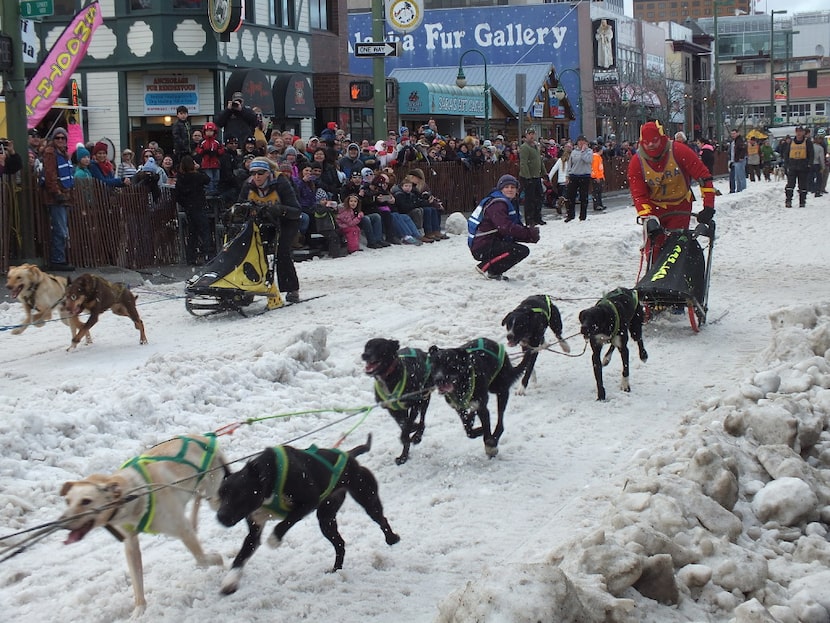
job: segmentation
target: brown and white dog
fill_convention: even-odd
[[[84,336],[90,344],[89,331],[97,322],[99,315],[109,309],[116,315],[127,316],[133,320],[135,328],[140,332],[140,344],[146,344],[147,340],[143,323],[136,308],[136,297],[123,283],[112,283],[103,278],[85,272],[69,284],[66,290],[65,306],[68,312],[76,316],[82,312],[89,312],[90,316],[86,323],[80,326],[78,333],[72,337],[72,341],[67,350],[73,350]]]
[[[70,280],[66,277],[52,275],[42,271],[38,266],[31,264],[23,264],[19,266],[11,266],[7,274],[7,282],[6,286],[13,298],[17,298],[23,306],[26,315],[20,326],[10,332],[16,335],[21,334],[32,324],[37,327],[41,327],[52,318],[53,313],[57,312],[62,322],[69,326],[74,339],[81,326],[80,320],[64,308],[65,291]],[[87,341],[91,343],[91,338],[87,333]]]
[[[199,566],[223,565],[221,554],[205,554],[197,537],[198,511],[202,497],[208,499],[212,508],[218,508],[218,489],[227,471],[225,458],[220,451],[215,436],[189,435],[166,441],[124,464],[120,469],[111,475],[93,474],[82,480],[65,482],[60,491],[68,506],[59,521],[71,532],[64,543],[69,544],[82,540],[94,527],[104,527],[123,542],[133,588],[135,606],[133,616],[141,615],[146,607],[139,536],[141,532],[165,534],[180,539],[194,556]],[[194,501],[190,520],[185,516],[185,508],[192,497]]]

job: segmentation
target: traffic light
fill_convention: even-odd
[[[364,80],[362,81],[351,81],[349,85],[349,97],[351,102],[363,102],[370,101],[374,98],[372,81]]]
[[[817,88],[817,82],[818,72],[815,68],[807,71],[807,88]]]

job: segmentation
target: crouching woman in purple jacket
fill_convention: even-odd
[[[474,258],[479,261],[477,268],[478,272],[490,279],[507,280],[505,272],[529,256],[529,248],[518,242],[536,243],[539,239],[540,233],[538,227],[527,227],[521,221],[518,205],[519,182],[513,175],[504,175],[499,178],[496,188],[481,201],[468,220],[468,244]]]

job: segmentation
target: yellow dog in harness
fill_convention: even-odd
[[[196,486],[201,481],[215,456],[217,448],[217,436],[213,433],[206,433],[207,443],[191,437],[179,436],[175,438],[182,441],[180,450],[175,456],[153,455],[141,455],[133,458],[122,465],[121,469],[131,468],[136,470],[147,484],[147,508],[144,514],[136,526],[126,525],[124,527],[137,533],[145,533],[154,534],[155,532],[149,529],[152,524],[156,508],[156,503],[154,487],[154,483],[147,469],[148,464],[161,461],[170,461],[188,466],[194,469],[198,474],[196,478]],[[195,444],[201,448],[203,452],[201,461],[198,465],[186,459],[187,454],[190,444]]]

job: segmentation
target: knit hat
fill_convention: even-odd
[[[107,152],[108,152],[108,144],[102,141],[97,141],[99,142],[96,142],[93,148],[93,153],[96,154],[102,151]]]
[[[663,154],[668,144],[668,138],[664,133],[662,125],[655,121],[646,122],[641,128],[640,135],[640,143],[649,158],[658,158]],[[659,144],[654,148],[648,148],[645,146],[659,139]]]
[[[76,156],[78,160],[84,157],[90,157],[90,153],[82,143],[78,143],[76,147]]]
[[[159,167],[156,162],[154,157],[149,157],[144,163],[141,167],[142,170],[153,172],[158,172]],[[96,143],[96,152],[99,151]]]
[[[293,147],[290,146],[285,149],[284,154],[286,156],[290,155],[294,155],[296,156],[298,154],[297,150]]]
[[[337,129],[337,123],[333,121],[329,122],[328,122],[326,128],[333,131]]]
[[[347,151],[350,150],[354,149],[359,151],[360,149],[359,145],[358,145],[355,143],[350,143],[348,146]]]
[[[500,177],[497,183],[496,188],[501,191],[506,185],[512,185],[518,188],[519,184],[517,179],[513,175],[505,174]]]
[[[399,129],[399,134],[409,133],[409,129],[407,127],[403,126],[402,125]]]
[[[262,170],[266,170],[270,172],[272,170],[270,162],[264,158],[256,158],[250,161],[249,167],[249,171]]]
[[[370,168],[366,167],[361,170],[361,177],[365,180],[369,180],[374,176],[374,172]]]
[[[53,130],[51,134],[51,138],[53,139],[59,136],[68,137],[67,130],[61,127],[58,127]]]

